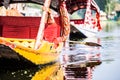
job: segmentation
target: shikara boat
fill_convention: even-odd
[[[66,40],[67,39],[70,32],[70,25],[68,13],[66,6],[65,1],[59,0],[61,1],[53,0],[3,0],[5,1],[0,1],[0,6],[4,6],[7,8],[9,4],[20,3],[34,3],[38,4],[43,5],[43,12],[42,17],[35,17],[17,16],[0,16],[0,57],[0,64],[4,64],[7,66],[12,63],[8,62],[10,61],[12,62],[16,61],[16,63],[19,62],[25,62],[25,65],[28,61],[30,64],[30,62],[36,65],[45,64],[52,62],[57,60]],[[56,17],[53,17],[51,12],[51,8],[53,9],[55,8],[60,16]],[[53,3],[56,2],[56,4]],[[21,63],[20,65],[22,65]]]
[[[94,0],[78,0],[75,2],[79,1],[79,4],[78,2],[77,6],[74,7],[75,11],[76,12],[72,12],[72,15],[76,15],[77,13],[77,17],[72,16],[70,20],[71,25],[75,28],[78,29],[74,31],[74,30],[71,32],[76,33],[74,32],[79,33],[80,33],[85,37],[91,37],[96,36],[97,33],[101,30],[100,19],[100,10],[98,6]]]
[[[4,6],[6,9],[10,4],[19,3],[33,3],[43,5],[43,13],[41,17],[35,17],[17,16],[0,16],[0,58],[0,62],[1,64],[5,63],[4,60],[6,61],[6,62],[11,60],[11,58],[13,63],[15,59],[16,60],[18,61],[15,63],[19,62],[24,61],[25,63],[30,62],[36,65],[49,63],[50,62],[57,60],[64,44],[64,43],[68,38],[70,31],[70,24],[75,25],[71,23],[78,21],[70,19],[69,15],[82,8],[85,8],[89,6],[89,5],[87,4],[91,2],[88,0],[1,0],[0,2],[0,6]],[[55,17],[53,17],[51,13],[51,8],[59,14],[59,16]],[[92,8],[90,9],[98,10],[93,6],[96,4],[92,3]],[[96,25],[99,25],[99,21],[98,19],[98,24]]]

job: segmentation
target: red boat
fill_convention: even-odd
[[[75,12],[70,12],[72,13],[71,17],[71,21],[70,19],[71,22],[71,24],[75,29],[71,32],[78,34],[76,33],[81,33],[83,37],[92,37],[96,36],[97,33],[101,30],[100,19],[100,10],[98,6],[94,0],[81,0],[77,0],[76,2],[77,3],[77,1],[80,1],[78,3],[79,4],[75,4],[78,6],[74,6],[74,8]]]
[[[37,65],[41,64],[45,64],[51,62],[52,62],[58,59],[60,53],[64,43],[66,40],[69,34],[70,30],[70,24],[67,10],[65,1],[60,1],[54,0],[31,0],[33,1],[27,0],[3,0],[5,1],[0,1],[0,6],[4,6],[4,7],[8,8],[9,5],[13,3],[13,4],[18,3],[34,3],[39,4],[43,6],[43,10],[42,17],[38,17],[18,16],[18,14],[16,10],[11,9],[9,13],[7,10],[7,14],[9,15],[0,16],[0,57],[2,61],[0,61],[4,63],[4,59],[6,62],[7,60],[10,61],[11,59],[16,60],[19,62],[20,61],[24,59]],[[53,18],[51,9],[55,9],[54,8],[58,11],[57,13],[61,16],[55,17],[54,16]],[[58,4],[53,5],[54,1]],[[7,63],[6,66],[8,65]]]
[[[70,20],[69,17],[69,13],[70,15],[72,14],[76,11],[82,8],[87,8],[89,5],[89,0],[1,0],[0,2],[0,6],[4,6],[7,9],[10,4],[21,3],[33,3],[38,4],[43,6],[43,12],[41,17],[35,17],[17,16],[10,16],[8,15],[0,16],[0,58],[4,58],[8,60],[13,59],[17,59],[18,62],[20,57],[22,56],[25,59],[37,65],[39,64],[43,64],[51,62],[57,60],[60,53],[65,42],[69,36],[70,30],[70,23],[78,21],[77,23],[79,23],[79,20]],[[60,15],[57,17],[53,17],[50,9],[51,9],[57,12]],[[97,10],[94,5],[96,4],[91,4],[93,5],[90,5],[96,12]],[[98,24],[96,25],[99,25],[99,21],[98,19]],[[100,27],[101,26],[97,27],[100,28]]]

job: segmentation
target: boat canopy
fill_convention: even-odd
[[[71,14],[80,9],[86,8],[87,4],[87,1],[89,0],[65,0],[66,2],[66,6],[69,13]],[[6,8],[10,5],[8,4],[17,3],[34,3],[38,4],[43,5],[45,0],[0,0],[0,6],[5,6]],[[51,0],[51,3],[50,8],[51,8],[56,11],[58,12],[59,11],[58,8],[59,4],[59,0]],[[99,12],[99,9],[97,5],[94,0],[92,0],[91,9],[95,10],[95,11]]]

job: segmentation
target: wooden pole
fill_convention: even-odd
[[[86,26],[86,24],[92,25],[91,24],[91,15],[92,17],[91,12],[91,1],[93,0],[88,0],[87,3],[85,16],[84,22],[84,26]]]
[[[43,13],[40,24],[38,32],[36,39],[36,40],[35,44],[34,49],[38,49],[41,44],[43,38],[45,25],[46,20],[48,15],[48,11],[51,1],[52,0],[45,0],[44,5],[44,7],[42,7],[46,10],[43,11]]]

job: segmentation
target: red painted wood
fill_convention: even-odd
[[[41,18],[39,17],[23,17],[7,16],[0,16],[0,36],[10,38],[20,38],[31,39],[35,39],[37,35],[38,30],[40,23]],[[54,35],[54,37],[60,36],[60,26],[52,25],[50,26],[49,24],[48,28],[46,25],[45,33],[46,31],[45,35],[49,36],[49,38],[50,38],[50,35],[52,39]],[[55,20],[58,25],[60,25],[59,17],[56,17]],[[51,41],[51,39],[48,39],[46,40]]]

